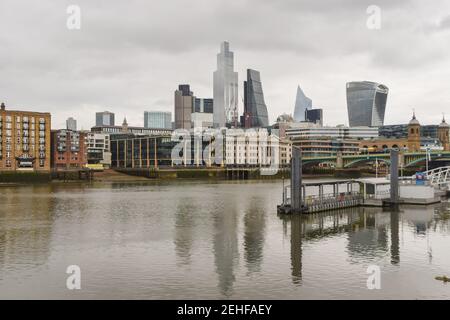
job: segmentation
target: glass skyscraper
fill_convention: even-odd
[[[294,113],[294,120],[299,122],[304,121],[306,120],[305,115],[306,110],[308,110],[312,109],[312,100],[306,96],[300,87],[301,86],[298,86],[295,106]]]
[[[172,129],[172,116],[171,112],[153,111],[145,111],[144,114],[144,126],[145,128],[166,129]]]
[[[244,82],[244,114],[241,120],[242,126],[246,128],[259,127],[265,127],[269,124],[267,107],[265,103],[261,80],[259,72],[254,70],[248,69],[247,72],[247,81]]]
[[[369,126],[376,127],[384,125],[384,119],[388,94],[390,90],[386,86],[378,83],[364,81],[360,82],[353,82],[347,83],[347,102],[349,121],[349,127],[360,126]]]
[[[214,72],[213,83],[214,114],[213,117],[215,127],[225,127],[226,123],[234,125],[237,124],[238,118],[238,73],[234,71],[234,53],[229,50],[229,42],[223,42],[221,46],[221,51],[217,56],[217,71]]]

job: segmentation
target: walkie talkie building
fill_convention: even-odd
[[[376,127],[384,125],[384,119],[388,94],[389,90],[387,86],[378,83],[366,81],[354,82],[347,83],[347,102],[349,121],[349,127],[362,126]]]

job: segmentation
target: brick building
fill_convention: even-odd
[[[77,169],[85,167],[87,163],[87,147],[86,145],[87,133],[78,131],[67,130],[63,129],[64,130],[52,130],[51,135],[51,164],[52,168]]]
[[[44,113],[12,110],[8,110],[3,102],[0,107],[0,171],[50,171],[50,141],[51,119],[50,113]]]

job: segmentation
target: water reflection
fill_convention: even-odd
[[[26,268],[30,266],[38,266],[46,263],[49,256],[54,218],[53,216],[55,203],[51,198],[44,196],[52,191],[51,186],[41,187],[31,186],[25,189],[28,196],[24,197],[22,193],[18,193],[13,189],[1,188],[2,197],[0,215],[0,272],[0,278],[4,271],[9,271],[8,266],[14,265],[20,268]]]
[[[191,255],[193,240],[193,231],[194,225],[193,214],[197,209],[190,198],[182,198],[177,206],[177,210],[175,216],[175,230],[174,241],[176,254],[179,260],[178,262],[185,265],[189,265],[191,262]]]
[[[214,254],[216,270],[218,277],[218,286],[222,295],[229,297],[233,292],[233,285],[236,280],[234,270],[237,265],[239,260],[238,237],[238,211],[236,207],[238,205],[234,202],[229,203],[221,203],[221,208],[215,211],[214,220]]]
[[[246,262],[246,266],[249,273],[260,272],[261,264],[263,257],[264,237],[266,222],[266,211],[262,204],[264,199],[256,198],[249,199],[250,200],[244,216],[244,254]]]
[[[312,241],[323,240],[336,235],[346,235],[347,242],[346,246],[348,258],[356,263],[373,263],[383,259],[386,254],[390,255],[391,265],[399,265],[401,253],[400,246],[400,216],[407,223],[412,225],[415,233],[419,235],[424,235],[430,227],[435,231],[439,226],[448,230],[448,222],[450,215],[447,208],[448,204],[424,207],[420,206],[401,206],[399,210],[390,210],[384,211],[380,208],[352,208],[339,211],[309,215],[280,216],[285,227],[290,223],[291,261],[292,278],[294,284],[302,284],[302,264],[303,246]],[[432,250],[430,246],[429,250],[430,258]]]

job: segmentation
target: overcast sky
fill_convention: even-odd
[[[264,0],[70,0],[0,0],[0,98],[9,108],[52,112],[53,128],[65,127],[65,118],[72,116],[78,120],[79,128],[87,129],[94,125],[96,111],[113,110],[120,125],[125,115],[130,125],[143,126],[143,110],[160,110],[173,111],[173,94],[178,84],[189,83],[197,97],[212,97],[212,78],[221,41],[228,40],[235,55],[236,69],[239,73],[240,95],[247,67],[260,71],[271,124],[281,113],[293,113],[297,84],[313,101],[313,106],[324,108],[325,125],[348,124],[345,87],[347,81],[366,80],[383,83],[390,88],[385,123],[407,123],[414,107],[420,122],[429,124],[438,123],[445,111],[450,121],[450,0],[398,0],[344,0],[340,1]],[[81,30],[69,30],[66,26],[68,4],[81,7]],[[378,5],[381,10],[381,30],[371,30],[365,25],[369,16],[366,12],[368,5]]]

